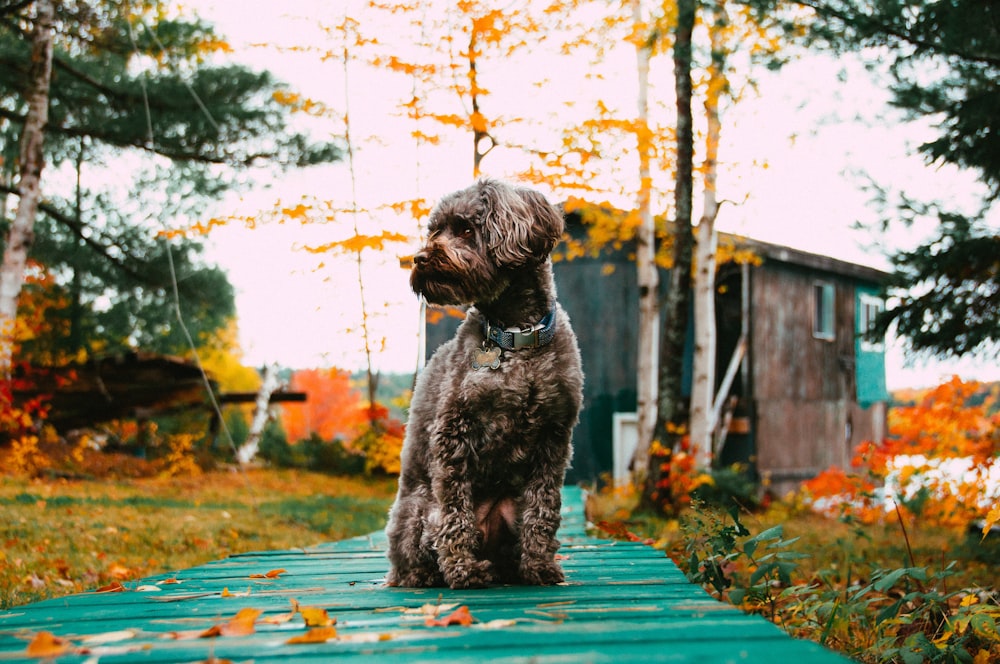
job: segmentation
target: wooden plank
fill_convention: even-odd
[[[483,662],[606,662],[610,661],[721,662],[772,662],[787,656],[803,663],[833,664],[848,661],[814,644],[792,640],[769,622],[716,601],[686,579],[663,553],[638,543],[607,541],[586,536],[582,493],[567,488],[561,537],[567,583],[553,588],[509,586],[472,590],[386,588],[383,581],[387,568],[384,532],[301,550],[254,552],[127,584],[127,593],[85,593],[0,611],[0,662],[29,662],[25,646],[35,633],[48,630],[88,650],[59,657],[59,663],[198,662],[211,656],[238,661],[274,661]],[[337,621],[338,638],[318,645],[289,645],[287,639],[306,633],[300,616],[276,625],[263,622],[289,613],[293,598],[303,606],[324,607]],[[254,635],[178,640],[169,635],[192,630],[202,631],[227,620],[245,607],[262,611]],[[425,605],[465,605],[478,622],[472,626],[429,627],[414,611]],[[250,578],[274,569],[285,569],[277,578]]]

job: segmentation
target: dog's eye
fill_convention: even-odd
[[[473,226],[464,220],[460,220],[455,223],[453,231],[456,236],[467,238],[472,236],[474,232]]]

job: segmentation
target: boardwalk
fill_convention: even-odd
[[[772,624],[712,600],[701,588],[692,585],[664,554],[641,544],[594,539],[585,534],[581,492],[567,489],[561,535],[566,585],[546,588],[502,587],[470,591],[393,589],[382,586],[387,567],[383,532],[302,550],[247,553],[172,574],[128,583],[124,592],[88,593],[35,603],[0,613],[0,662],[40,661],[28,656],[28,645],[41,631],[65,640],[57,663],[88,662],[320,662],[358,661],[385,662],[630,662],[766,663],[783,662],[831,664],[849,661],[812,643],[792,640]],[[304,607],[324,608],[337,625],[311,633],[320,643],[288,643],[311,632],[303,617],[321,623],[322,614]],[[440,622],[464,605],[475,620],[473,624],[428,625],[433,610]],[[246,622],[232,619],[243,609],[252,609]],[[303,610],[291,616],[293,599]]]

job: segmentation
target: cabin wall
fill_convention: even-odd
[[[776,493],[781,493],[832,465],[847,467],[856,444],[878,432],[880,422],[884,422],[884,406],[863,409],[856,404],[855,373],[855,289],[853,281],[833,274],[819,273],[786,265],[765,264],[753,271],[752,306],[752,353],[757,466],[761,475]],[[816,285],[830,283],[834,288],[832,338],[822,338],[815,334]]]

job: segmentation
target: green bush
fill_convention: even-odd
[[[702,504],[726,508],[736,505],[746,509],[752,509],[759,505],[757,484],[752,474],[744,464],[734,464],[725,468],[717,469],[711,471],[712,484],[703,484],[694,489],[691,494],[692,499]]]

